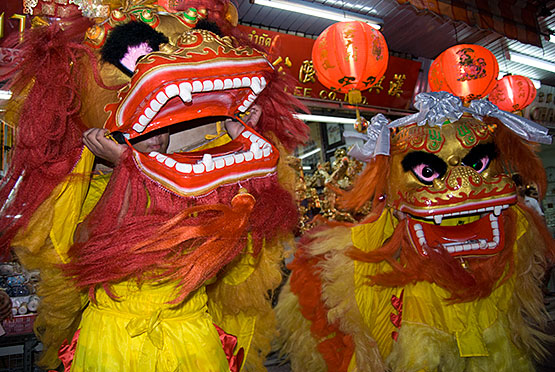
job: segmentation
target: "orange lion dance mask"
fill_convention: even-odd
[[[531,142],[551,143],[546,129],[525,119],[501,111],[487,101],[474,101],[466,108],[458,98],[444,92],[420,94],[415,101],[420,113],[390,122],[380,114],[372,119],[364,145],[355,145],[350,154],[369,163],[351,191],[341,194],[345,206],[356,210],[372,200],[372,212],[361,224],[321,228],[303,239],[290,266],[291,276],[280,298],[277,310],[283,348],[289,354],[294,371],[368,371],[447,370],[451,371],[498,370],[531,370],[530,357],[543,355],[546,336],[537,330],[545,327],[541,286],[544,272],[555,251],[553,241],[541,217],[524,204],[511,177],[512,172],[518,172],[526,182],[535,184],[542,193],[546,187],[545,174]]]

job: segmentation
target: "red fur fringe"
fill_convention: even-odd
[[[546,255],[549,265],[555,265],[555,239],[553,239],[551,232],[548,230],[544,217],[538,214],[535,209],[529,207],[520,197],[518,201],[518,206],[527,213],[527,218],[532,220],[532,224],[535,226],[539,233],[542,241],[546,248]]]
[[[371,285],[378,285],[388,287],[402,286],[420,281],[425,281],[436,284],[450,292],[452,296],[446,300],[452,302],[466,302],[489,296],[494,289],[508,279],[514,273],[513,252],[512,248],[516,238],[516,215],[514,211],[509,209],[505,214],[505,248],[498,254],[491,257],[473,257],[465,259],[469,268],[465,270],[458,259],[453,257],[443,249],[431,249],[426,257],[419,254],[412,246],[404,223],[400,223],[396,228],[391,238],[381,247],[374,251],[366,252],[353,248],[349,254],[353,259],[365,262],[388,262],[393,270],[369,277]]]
[[[297,222],[297,211],[291,195],[279,186],[275,175],[262,178],[242,181],[241,186],[247,189],[256,201],[253,205],[234,198],[240,188],[238,184],[223,186],[204,196],[184,198],[171,193],[145,176],[137,168],[128,150],[115,171],[105,192],[95,208],[79,228],[77,242],[70,250],[71,262],[63,267],[68,275],[73,277],[80,288],[89,288],[89,294],[101,286],[109,290],[110,284],[134,278],[140,282],[147,281],[177,280],[180,289],[174,302],[181,301],[192,291],[213,276],[236,256],[245,246],[248,231],[252,231],[256,255],[260,250],[264,239],[270,240],[277,235],[292,230]]]
[[[330,324],[327,319],[328,310],[322,299],[322,282],[319,274],[321,270],[318,266],[319,262],[323,261],[325,257],[309,255],[306,251],[306,246],[317,243],[315,238],[305,237],[301,241],[295,253],[295,260],[289,264],[289,268],[292,272],[290,279],[290,287],[292,292],[296,294],[301,310],[302,315],[311,322],[311,333],[318,342],[318,350],[326,362],[328,371],[346,372],[354,351],[354,343],[351,336],[340,331],[338,323]]]
[[[62,180],[69,174],[79,158],[82,150],[81,134],[85,129],[79,117],[80,101],[77,93],[82,82],[80,78],[82,74],[75,70],[79,60],[83,54],[83,49],[78,43],[83,39],[85,31],[90,25],[88,20],[79,19],[65,22],[63,29],[57,22],[50,26],[32,29],[25,33],[24,41],[18,48],[22,54],[22,61],[5,78],[9,79],[8,87],[13,93],[14,100],[27,96],[21,108],[17,104],[12,106],[20,112],[12,113],[18,119],[14,153],[10,167],[0,190],[0,196],[4,209],[0,223],[2,234],[0,241],[0,250],[5,256],[9,250],[9,245],[18,230],[26,226],[32,214]],[[17,190],[12,191],[18,180],[22,180]],[[14,39],[6,45],[13,48]]]
[[[256,102],[261,109],[262,113],[255,129],[263,135],[268,133],[273,133],[281,143],[285,147],[287,151],[291,151],[297,146],[305,143],[309,135],[309,127],[301,120],[293,116],[297,112],[302,112],[309,113],[308,109],[296,98],[291,93],[294,87],[294,80],[291,76],[285,75],[275,70],[265,78],[269,82],[266,88],[261,92]],[[267,138],[273,136],[264,136]]]

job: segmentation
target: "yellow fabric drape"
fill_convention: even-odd
[[[491,327],[498,319],[499,314],[507,312],[514,285],[514,277],[496,289],[486,298],[470,302],[448,305],[445,301],[451,294],[438,286],[424,281],[402,287],[387,288],[370,286],[366,277],[390,270],[388,263],[371,264],[355,261],[355,294],[358,306],[365,322],[372,331],[372,337],[377,341],[380,352],[385,357],[391,353],[394,342],[391,333],[398,330],[390,321],[390,314],[396,312],[391,303],[392,296],[400,297],[403,290],[402,324],[412,324],[425,325],[455,336],[460,357],[483,356],[489,355],[483,336],[484,330]],[[357,226],[352,229],[352,240],[355,247],[366,252],[375,250],[382,246],[383,242],[391,236],[398,222],[390,210],[386,210],[376,222]],[[518,209],[517,240],[526,232],[527,222]]]
[[[167,303],[175,298],[175,286],[171,284],[150,285],[144,284],[140,288],[132,282],[123,282],[112,287],[119,299],[113,300],[102,290],[97,290],[97,304],[91,303],[83,315],[79,340],[71,372],[90,371],[100,372],[127,371],[149,371],[172,372],[176,371],[229,372],[229,366],[219,336],[207,311],[207,298],[205,287],[201,287],[184,303],[177,306]]]

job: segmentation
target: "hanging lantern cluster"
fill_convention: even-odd
[[[526,77],[518,75],[508,75],[499,80],[493,89],[489,94],[488,99],[502,110],[512,112],[516,112],[520,111],[533,102],[536,96],[536,89],[531,80]]]
[[[389,52],[383,35],[371,26],[361,21],[337,22],[322,32],[315,42],[312,51],[313,66],[319,81],[330,90],[347,94],[348,103],[357,105],[362,102],[361,91],[368,89],[378,82],[385,72],[388,64]],[[360,115],[357,108],[357,122],[362,122]]]
[[[492,52],[482,46],[470,44],[461,44],[452,47],[441,53],[433,62],[430,68],[428,79],[430,87],[432,91],[447,91],[459,97],[465,102],[484,97],[492,90],[496,83],[499,72],[498,62]]]

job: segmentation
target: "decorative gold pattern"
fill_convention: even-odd
[[[38,2],[38,0],[24,0],[23,3],[23,13],[26,14],[32,15],[34,14],[33,11],[36,6],[37,6]]]
[[[421,210],[459,206],[465,203],[491,200],[500,197],[508,197],[514,194],[514,186],[510,178],[504,174],[497,159],[490,160],[488,168],[481,173],[461,163],[464,158],[473,147],[479,144],[491,142],[493,138],[492,134],[495,128],[470,117],[464,117],[456,122],[444,124],[436,127],[412,125],[401,129],[393,136],[391,144],[392,161],[388,195],[388,203],[395,208],[405,207],[411,210],[417,209]],[[409,170],[405,171],[401,163],[406,154],[412,150],[432,153],[444,162],[447,168],[445,174],[433,180],[431,185],[424,184]]]

